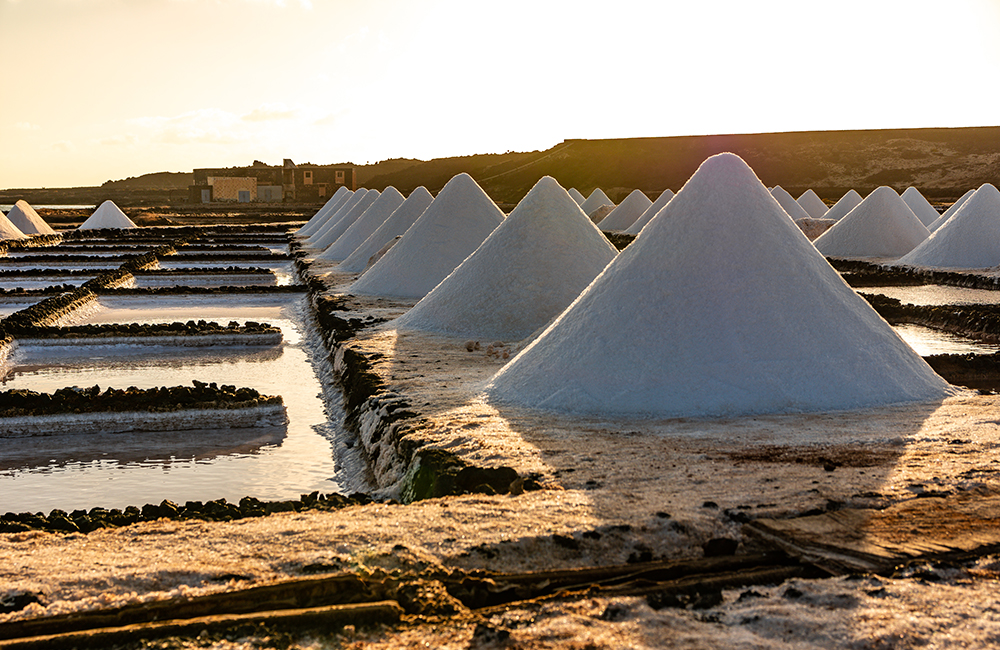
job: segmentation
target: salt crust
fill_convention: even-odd
[[[588,198],[580,206],[584,213],[591,217],[596,210],[605,205],[614,207],[614,204],[600,188],[595,188]]]
[[[941,215],[938,219],[931,224],[928,228],[932,233],[945,224],[961,207],[974,193],[976,189],[970,189],[946,210]]]
[[[825,204],[812,189],[807,189],[796,201],[811,217],[817,219],[823,218],[829,208]]]
[[[339,238],[327,247],[317,258],[332,261],[340,261],[345,259],[375,231],[406,199],[393,186],[388,186],[381,193],[375,201],[341,234]]]
[[[857,191],[851,189],[827,211],[823,218],[831,220],[838,221],[861,203],[863,199]]]
[[[182,431],[200,429],[241,428],[279,426],[287,422],[285,405],[262,405],[252,407],[228,409],[193,409],[165,412],[115,412],[73,413],[11,417],[0,417],[0,438],[13,438],[38,436],[107,433],[120,433],[134,431]]]
[[[601,230],[616,231],[623,231],[634,223],[653,203],[642,191],[635,189],[624,200],[599,222]]]
[[[325,220],[329,215],[334,213],[352,196],[354,192],[345,186],[341,186],[334,194],[307,223],[297,230],[295,234],[301,237],[306,236],[310,236]]]
[[[925,226],[928,227],[938,219],[940,215],[920,192],[917,188],[910,186],[900,195],[903,200]]]
[[[343,261],[337,265],[337,271],[356,273],[364,271],[369,265],[369,260],[397,237],[403,235],[406,231],[423,213],[434,200],[432,196],[423,186],[419,186],[410,193],[409,197],[360,245]]]
[[[846,258],[898,258],[908,253],[930,235],[929,231],[920,221],[892,188],[883,186],[876,189],[857,206],[813,243],[823,255]]]
[[[390,250],[349,288],[349,292],[355,294],[410,298],[422,298],[469,256],[504,219],[503,213],[468,174],[462,173],[455,176],[448,182],[431,204]]]
[[[915,249],[898,260],[896,264],[945,269],[981,269],[1000,265],[1000,193],[994,185],[988,183],[981,186],[953,215],[943,226],[935,231]]]
[[[676,195],[669,189],[665,189],[659,196],[639,217],[634,223],[624,231],[629,234],[638,235],[642,228]]]
[[[334,222],[333,218],[308,241],[309,245],[317,249],[324,250],[333,243],[370,207],[380,198],[380,192],[376,190],[369,190],[361,200]]]
[[[312,246],[315,240],[316,242],[325,230],[335,224],[362,200],[369,190],[360,188],[349,197],[334,211],[326,215],[322,223],[317,226],[308,236],[303,245]]]
[[[105,200],[97,209],[93,214],[78,227],[78,230],[95,229],[118,229],[137,228],[136,224],[129,219],[114,202],[110,200]]]
[[[898,402],[940,399],[954,392],[821,257],[739,156],[724,153],[708,159],[669,204],[548,329],[498,373],[486,390],[492,401],[574,413],[689,417],[858,408]]]
[[[18,200],[13,207],[7,214],[7,218],[19,231],[25,235],[39,235],[56,234],[56,231],[48,225],[27,202],[23,200]]]
[[[508,216],[467,259],[410,310],[386,327],[432,331],[491,340],[514,341],[525,338],[546,324],[572,302],[616,255],[616,250],[569,195],[553,178],[547,176],[540,179]]]
[[[776,186],[770,190],[771,194],[788,215],[794,220],[805,218],[809,218],[811,215],[797,203],[795,199],[785,190],[780,186]]]
[[[570,188],[567,193],[576,201],[578,205],[582,205],[586,199],[576,188]]]

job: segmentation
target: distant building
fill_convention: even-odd
[[[194,169],[194,185],[189,186],[189,203],[207,203],[219,201],[244,202],[290,202],[313,203],[325,202],[341,185],[355,190],[355,176],[354,167],[349,165],[316,165],[310,164],[296,165],[291,159],[284,159],[282,166],[272,166],[256,161],[248,167]]]

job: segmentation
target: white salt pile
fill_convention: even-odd
[[[903,200],[925,226],[928,227],[938,219],[940,215],[920,192],[917,188],[910,186],[900,195]]]
[[[357,205],[364,197],[368,193],[368,189],[359,188],[333,211],[325,216],[322,222],[317,225],[313,231],[308,237],[304,243],[305,246],[313,247],[313,242],[318,241],[321,234],[326,229],[337,223],[343,216]]]
[[[863,199],[859,193],[852,188],[836,203],[830,208],[824,216],[824,219],[838,221],[861,203]]]
[[[316,259],[332,261],[341,261],[345,259],[375,231],[405,200],[401,193],[392,186],[388,186],[381,193],[371,206],[348,227],[339,238],[324,250]]]
[[[7,240],[24,239],[28,237],[23,233],[0,211],[0,240]]]
[[[105,200],[91,216],[78,227],[79,230],[90,229],[124,229],[137,227],[120,209],[112,200]]]
[[[932,232],[934,232],[946,223],[974,193],[975,189],[970,189],[964,194],[945,211],[941,214],[942,215],[927,228]]]
[[[433,201],[433,196],[421,185],[411,192],[409,197],[361,244],[343,261],[338,264],[337,270],[354,273],[364,271],[369,265],[371,258],[380,252],[385,246],[404,233],[423,213]]]
[[[818,219],[822,219],[828,210],[826,205],[812,189],[807,189],[796,201],[808,214],[811,218]]]
[[[915,249],[900,259],[896,264],[904,265],[948,269],[981,269],[1000,265],[1000,191],[991,184],[984,184],[954,213],[947,223],[933,233]]]
[[[495,402],[584,414],[671,417],[736,415],[779,412],[852,409],[908,401],[941,399],[954,392],[840,277],[816,251],[739,156],[722,153],[705,161],[679,193],[554,323],[491,380],[486,395]]]
[[[581,208],[586,215],[592,216],[594,212],[603,206],[610,206],[613,208],[615,205],[600,188],[595,188],[588,198],[581,204]]]
[[[369,190],[352,208],[344,212],[335,222],[331,219],[329,223],[321,229],[308,241],[313,248],[324,250],[338,239],[380,196],[380,192],[376,190]]]
[[[629,234],[638,235],[644,226],[674,197],[674,193],[669,189],[665,189],[659,196],[643,213],[634,223],[624,231]]]
[[[586,200],[582,193],[581,193],[575,188],[570,188],[567,193],[576,201],[578,205],[582,205]]]
[[[328,216],[336,212],[354,193],[345,186],[341,186],[334,194],[307,223],[297,230],[295,234],[301,237],[310,236],[323,224]]]
[[[776,185],[770,192],[773,197],[793,220],[796,220],[810,217],[810,214],[803,209],[787,191],[783,189],[780,185]]]
[[[462,173],[450,179],[436,198],[399,241],[373,266],[351,285],[348,291],[355,294],[409,298],[422,298],[471,254],[504,219],[503,213],[468,174]]]
[[[507,341],[522,340],[549,322],[571,303],[616,255],[616,250],[556,180],[547,176],[540,180],[509,215],[469,257],[409,311],[395,321],[397,328],[431,331],[458,336]]]
[[[24,235],[40,235],[55,234],[55,230],[51,228],[33,208],[30,204],[23,200],[18,200],[6,216],[9,221]]]
[[[814,242],[820,253],[827,256],[846,258],[898,258],[908,253],[930,235],[929,231],[920,221],[892,188],[883,186],[878,188]]]
[[[632,225],[652,204],[648,197],[641,191],[637,189],[631,192],[624,200],[599,222],[601,230],[610,231],[623,231]]]

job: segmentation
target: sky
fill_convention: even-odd
[[[648,0],[644,1],[454,0],[0,0],[0,188],[89,186],[147,173],[267,163],[371,163],[390,158],[428,158],[547,149],[568,138],[610,138],[816,130],[1000,125],[1000,0]]]

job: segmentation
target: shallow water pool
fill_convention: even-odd
[[[996,291],[939,285],[864,287],[855,289],[860,293],[879,294],[911,304],[919,306],[932,306],[954,304],[1000,304],[1000,290]]]

